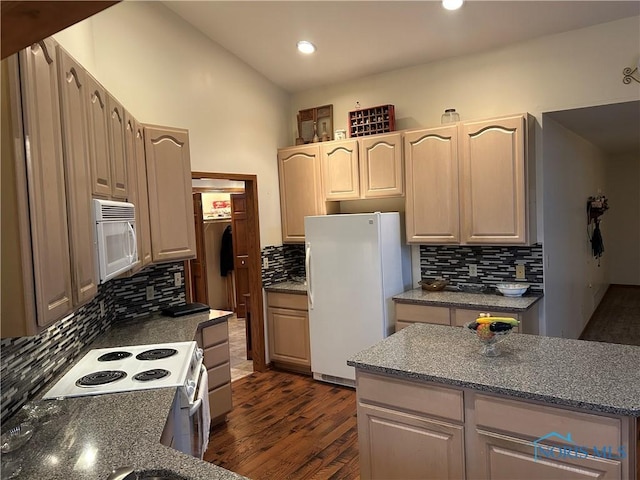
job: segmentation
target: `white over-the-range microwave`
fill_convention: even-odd
[[[135,207],[132,203],[94,199],[94,216],[96,227],[96,237],[95,237],[97,265],[101,284],[132,268],[138,259],[135,219]]]

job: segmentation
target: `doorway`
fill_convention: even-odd
[[[194,193],[202,193],[207,191],[207,182],[226,181],[244,183],[244,192],[239,188],[229,193],[236,196],[235,207],[241,214],[235,216],[237,233],[231,228],[231,237],[236,245],[236,238],[245,237],[246,241],[240,252],[237,245],[234,251],[234,263],[242,267],[241,278],[242,288],[248,291],[247,295],[242,294],[240,302],[236,295],[239,275],[228,276],[225,282],[233,282],[232,286],[227,284],[226,288],[227,302],[232,304],[235,311],[242,310],[239,314],[244,315],[247,326],[247,351],[250,355],[254,371],[262,372],[266,370],[264,320],[263,309],[261,259],[258,207],[257,176],[248,174],[215,173],[209,172],[192,172],[192,180],[203,180],[204,186],[194,187]],[[188,301],[194,301],[195,287],[187,284]],[[209,289],[207,275],[199,272],[199,281],[205,284],[205,290]],[[190,283],[191,274],[186,272],[191,269],[185,264],[185,279]],[[204,254],[219,255],[218,251],[209,252],[202,244]],[[226,224],[217,227],[227,229]],[[230,329],[236,327],[231,321]],[[196,222],[196,230],[197,236],[199,228]],[[213,185],[209,190],[216,190]]]

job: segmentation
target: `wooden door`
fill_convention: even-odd
[[[359,139],[360,149],[360,159],[361,193],[364,198],[398,197],[404,195],[404,184],[402,146],[402,133],[393,133],[391,134],[379,135],[368,138],[364,137]]]
[[[304,216],[322,215],[326,213],[321,184],[321,172],[319,154],[319,147],[315,145],[283,149],[278,152],[278,159],[280,190],[282,233],[284,243],[304,243]]]
[[[323,176],[324,192],[324,199],[328,201],[345,200],[360,198],[360,180],[358,154],[358,144],[357,140],[350,140],[339,142],[332,142],[321,145],[321,160]]]
[[[88,301],[97,294],[98,277],[96,267],[94,242],[95,236],[95,226],[93,218],[91,191],[91,172],[89,158],[89,145],[86,102],[87,94],[86,71],[64,50],[58,46],[60,98],[65,169],[68,224],[74,305],[79,305]]]
[[[144,129],[151,237],[153,263],[192,259],[196,257],[195,229],[193,219],[192,185],[191,176],[188,131],[169,127],[146,125]]]
[[[456,125],[422,130],[406,132],[404,137],[405,147],[405,162],[407,189],[405,202],[406,208],[406,225],[408,242],[425,244],[432,243],[439,244],[460,243],[459,223],[458,158],[458,130]]]
[[[246,194],[231,194],[231,214],[232,238],[234,261],[234,270],[236,293],[237,316],[240,318],[246,318],[246,302],[244,294],[250,294],[249,277],[249,247],[247,216],[247,205]]]
[[[127,200],[127,160],[125,152],[125,118],[123,106],[114,98],[107,93],[108,119],[108,126],[110,161],[112,189],[111,194],[114,199]]]
[[[464,433],[464,427],[428,417],[385,407],[359,403],[357,412],[361,473],[361,479],[402,480],[411,480],[442,479],[457,480],[465,478]]]
[[[89,155],[91,167],[92,183],[92,191],[93,195],[108,199],[112,193],[111,173],[108,130],[109,117],[106,94],[106,90],[89,74],[87,74],[87,99],[89,134]]]
[[[30,140],[26,146],[28,177],[28,191],[37,321],[40,326],[45,326],[61,318],[72,310],[73,298],[69,248],[66,196],[59,96],[59,90],[55,43],[52,39],[46,39],[20,52],[20,63],[22,84],[24,135]]]
[[[207,264],[206,256],[204,224],[202,197],[202,193],[193,193],[192,197],[193,201],[195,234],[196,242],[196,258],[189,261],[189,268],[191,297],[192,301],[208,304]]]
[[[525,157],[526,132],[524,115],[484,121],[464,123],[462,127],[461,142],[461,175],[460,179],[462,216],[462,242],[480,244],[523,244],[527,242],[526,177]]]

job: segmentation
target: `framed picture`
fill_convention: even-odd
[[[326,141],[333,140],[333,105],[323,106],[300,110],[297,116],[298,128],[298,139],[296,139],[296,144],[305,144],[313,142],[314,135],[317,135],[319,141]]]

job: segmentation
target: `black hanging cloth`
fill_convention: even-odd
[[[220,258],[220,275],[226,277],[228,273],[234,269],[234,259],[232,239],[232,228],[229,224],[225,229],[222,235],[221,243]]]

